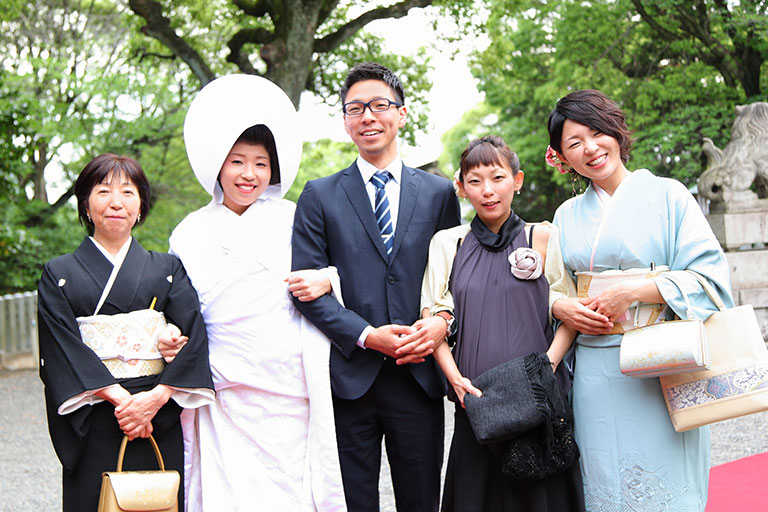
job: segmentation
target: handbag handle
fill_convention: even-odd
[[[122,472],[123,461],[128,441],[127,435],[124,435],[119,451],[116,472]],[[158,445],[157,444],[152,435],[148,438],[154,450],[159,467],[161,471],[165,470],[164,462]]]
[[[720,311],[724,311],[727,309],[724,303],[719,295],[705,278],[698,273],[694,271],[690,270],[686,270],[686,272],[690,273],[696,278],[712,301],[718,308]]]

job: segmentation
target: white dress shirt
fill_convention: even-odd
[[[357,164],[368,194],[372,210],[375,210],[375,201],[376,187],[371,181],[372,176],[377,172],[385,170],[389,172],[391,177],[385,185],[385,189],[390,208],[390,214],[392,222],[393,236],[395,236],[399,207],[400,192],[403,166],[401,158],[398,153],[393,160],[384,169],[379,169],[358,155]],[[368,325],[361,333],[356,343],[362,348],[365,348],[365,340],[370,332],[375,329],[373,326]]]

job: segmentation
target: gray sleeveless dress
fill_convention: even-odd
[[[452,354],[462,375],[472,380],[483,372],[509,360],[535,352],[545,352],[552,340],[553,334],[548,319],[549,284],[543,275],[534,280],[519,280],[511,274],[508,256],[517,248],[530,246],[523,229],[513,240],[511,244],[501,251],[493,252],[483,246],[471,231],[458,249],[452,268],[450,282],[458,325],[457,342]],[[501,466],[488,447],[477,443],[464,410],[457,403],[454,432],[449,455],[442,507],[442,511],[518,511],[543,512],[584,511],[582,486],[578,465],[565,472],[543,480],[531,481],[513,480],[502,473]],[[567,393],[571,382],[562,364],[557,371],[557,378],[562,390]],[[451,388],[448,399],[458,402]]]

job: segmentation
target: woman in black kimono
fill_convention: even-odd
[[[56,452],[63,466],[63,511],[92,511],[97,509],[102,471],[115,470],[119,446],[124,434],[131,439],[153,437],[158,442],[167,469],[176,469],[183,476],[183,445],[179,417],[182,407],[198,407],[212,401],[213,389],[208,360],[207,337],[196,294],[180,261],[173,255],[145,251],[131,235],[132,229],[149,211],[149,184],[139,164],[131,158],[104,153],[91,161],[80,174],[75,185],[79,217],[91,233],[74,253],[55,258],[45,265],[39,284],[38,303],[40,357],[40,375],[44,384],[50,435]],[[114,315],[148,308],[163,312],[169,324],[163,336],[179,337],[179,328],[188,341],[172,362],[166,364],[156,354],[136,353],[134,359],[127,359],[133,340],[108,335],[96,351],[84,343],[78,324],[78,318],[96,315]],[[142,439],[128,444],[123,470],[154,469],[157,465],[150,442]],[[183,505],[183,489],[179,489],[179,503]]]

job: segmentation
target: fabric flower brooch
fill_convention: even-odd
[[[511,266],[511,272],[514,277],[523,280],[534,280],[541,276],[543,268],[541,255],[536,251],[527,247],[520,247],[510,254],[508,258]]]
[[[550,146],[548,146],[545,155],[545,160],[548,166],[556,167],[561,174],[566,174],[572,171],[572,167],[566,163],[560,160],[558,156],[556,151]]]

